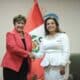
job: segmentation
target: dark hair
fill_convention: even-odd
[[[56,27],[56,32],[62,32],[59,27],[59,23],[58,22],[55,18],[49,17],[45,19],[44,24],[45,31],[45,35],[49,35],[50,34],[49,31],[48,32],[46,25],[47,27],[47,22],[49,19],[54,20],[57,28]]]
[[[13,20],[13,22],[14,26],[16,22],[20,22],[23,21],[25,25],[26,21],[26,18],[22,15],[18,15],[14,17]]]

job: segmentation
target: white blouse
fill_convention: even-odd
[[[70,55],[70,50],[69,41],[68,37],[66,33],[57,33],[56,35],[52,37],[48,36],[46,36],[46,37],[42,39],[42,41],[40,45],[40,50],[38,54],[39,58],[40,57],[44,55],[45,55],[41,63],[42,64],[40,65],[44,67],[49,65],[56,66],[60,66],[60,65],[64,66],[71,61],[69,61]]]

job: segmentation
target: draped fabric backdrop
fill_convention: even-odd
[[[31,37],[32,35],[33,47],[33,53],[38,54],[39,50],[39,43],[40,43],[42,38],[44,35],[44,31],[43,18],[40,10],[39,5],[37,0],[34,0],[34,3],[30,12],[27,18],[27,20],[24,31],[30,33]],[[38,78],[42,78],[44,74],[44,70],[43,69],[40,65],[40,63],[41,59],[37,58],[38,59],[32,60],[31,74],[30,72],[29,76],[29,80],[31,80],[31,78],[35,75],[37,75]]]

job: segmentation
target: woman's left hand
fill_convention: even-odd
[[[62,66],[60,69],[60,74],[63,75],[65,74],[65,67]]]

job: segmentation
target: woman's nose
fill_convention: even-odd
[[[19,26],[21,27],[25,26],[24,25],[20,23]]]

